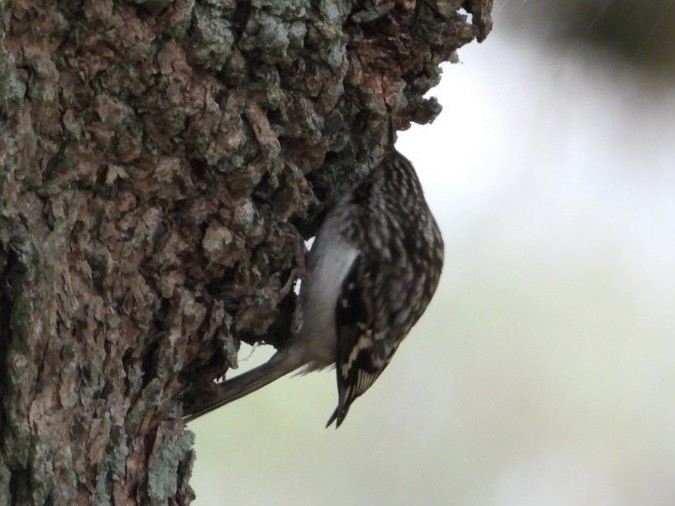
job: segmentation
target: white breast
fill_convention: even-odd
[[[331,227],[324,227],[315,241],[310,253],[309,262],[310,278],[302,283],[300,290],[300,308],[302,325],[295,339],[302,341],[302,348],[306,354],[307,371],[326,367],[336,362],[337,340],[335,325],[335,310],[342,282],[348,273],[358,253],[357,249],[342,238],[336,230]]]

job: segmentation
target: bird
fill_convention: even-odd
[[[215,384],[215,394],[191,407],[182,420],[187,422],[248,394],[293,371],[304,373],[335,366],[337,379],[338,405],[325,427],[335,422],[336,429],[342,424],[353,402],[368,390],[388,365],[400,344],[426,309],[437,288],[444,260],[444,244],[439,227],[426,201],[419,179],[411,162],[392,146],[380,163],[367,175],[347,192],[327,214],[312,245],[307,259],[308,279],[302,281],[299,292],[298,317],[299,325],[286,342],[267,362],[234,378]]]

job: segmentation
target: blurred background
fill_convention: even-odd
[[[540,0],[536,2],[496,0],[494,30],[485,42],[460,49],[461,64],[445,66],[445,79],[433,93],[445,107],[435,124],[401,133],[397,147],[416,164],[431,206],[442,226],[446,244],[446,264],[438,294],[383,376],[353,407],[340,430],[323,429],[337,402],[334,371],[283,379],[190,425],[197,435],[197,458],[192,484],[197,494],[196,505],[309,505],[614,506],[675,505],[675,25],[675,0]],[[260,348],[248,359],[241,355],[242,369],[264,361],[272,351]]]

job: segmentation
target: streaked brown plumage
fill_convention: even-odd
[[[184,419],[188,421],[241,397],[296,369],[307,372],[337,365],[338,405],[327,425],[335,421],[337,427],[341,424],[354,400],[365,392],[385,369],[399,345],[425,310],[437,287],[443,263],[443,243],[439,229],[429,209],[413,165],[393,148],[379,165],[350,191],[328,214],[310,251],[308,263],[309,279],[302,284],[300,291],[301,328],[268,362],[246,373],[217,385],[215,396],[190,407]]]

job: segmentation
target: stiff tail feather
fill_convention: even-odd
[[[187,423],[224,405],[241,398],[255,391],[300,367],[303,363],[288,354],[281,350],[271,357],[269,361],[253,369],[215,386],[213,393],[206,399],[199,400],[188,406],[186,413],[183,417],[183,421]]]

